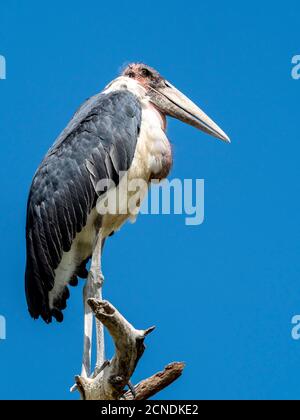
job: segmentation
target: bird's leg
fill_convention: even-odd
[[[93,320],[93,314],[91,309],[87,302],[90,297],[92,297],[91,288],[92,286],[89,278],[86,283],[83,291],[84,315],[84,343],[83,358],[81,376],[86,378],[90,376],[91,372],[91,352],[92,342]]]
[[[96,243],[93,254],[90,272],[90,276],[92,277],[94,285],[94,289],[93,290],[94,294],[93,298],[102,300],[102,288],[104,280],[104,277],[102,273],[101,262],[102,252],[102,248],[104,243],[102,237],[100,230]],[[104,329],[102,323],[96,318],[96,333],[97,355],[95,371],[100,370],[105,362],[104,335]]]
[[[104,279],[101,268],[102,240],[101,234],[99,233],[96,239],[92,257],[91,267],[86,284],[84,288],[84,349],[82,369],[82,377],[91,377],[91,354],[92,342],[93,320],[93,314],[91,309],[87,302],[91,298],[99,299],[102,300],[102,287]],[[97,353],[97,357],[96,370],[101,368],[104,363],[104,333],[103,326],[100,321],[96,320]]]

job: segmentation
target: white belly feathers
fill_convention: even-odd
[[[171,147],[164,131],[164,122],[160,115],[150,103],[147,101],[143,108],[142,121],[140,135],[138,140],[134,157],[130,168],[127,173],[127,180],[124,176],[119,185],[117,195],[121,199],[128,201],[135,195],[136,191],[128,191],[128,184],[134,180],[141,180],[148,184],[154,177],[160,180],[166,176],[161,176],[162,173],[167,175],[170,169],[172,160]],[[104,237],[108,236],[111,232],[119,230],[123,223],[128,219],[135,220],[135,215],[139,209],[135,208],[133,213],[129,211],[124,214],[108,214],[103,217],[102,228]],[[147,187],[139,195],[141,203],[147,192]],[[119,203],[119,208],[128,208],[128,203]]]

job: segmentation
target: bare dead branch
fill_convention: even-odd
[[[89,299],[88,303],[92,309],[96,317],[108,330],[114,341],[115,347],[115,355],[108,365],[97,375],[93,378],[86,378],[78,376],[75,379],[77,386],[83,400],[118,400],[124,393],[124,389],[133,374],[138,362],[142,355],[145,349],[144,341],[146,336],[154,330],[154,327],[144,330],[136,330],[117,310],[110,302],[93,299]]]
[[[152,376],[140,382],[139,384],[135,386],[135,398],[129,390],[124,396],[124,400],[144,400],[148,399],[153,396],[167,387],[171,384],[181,376],[184,368],[185,368],[185,364],[181,362],[174,362],[165,367],[164,371],[159,372]]]

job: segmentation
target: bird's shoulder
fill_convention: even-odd
[[[62,148],[77,140],[84,133],[97,133],[99,138],[106,146],[109,145],[108,140],[112,140],[112,133],[116,134],[117,129],[121,130],[129,126],[133,123],[139,127],[141,123],[141,106],[137,96],[126,90],[119,90],[114,92],[106,93],[101,92],[87,99],[76,112],[69,123],[56,140],[54,144],[46,156],[46,159],[57,152]],[[88,145],[93,148],[93,142]],[[109,139],[104,138],[108,135]],[[81,146],[76,144],[75,146]]]
[[[51,193],[65,187],[63,183],[77,179],[80,174],[85,175],[87,161],[95,159],[100,172],[99,177],[105,177],[104,168],[100,168],[101,164],[106,163],[109,155],[117,171],[127,170],[133,158],[138,135],[140,130],[142,109],[137,97],[127,90],[106,93],[100,93],[86,100],[74,115],[70,122],[56,140],[44,158],[34,177],[31,189],[31,198],[37,193],[43,199],[46,192]]]

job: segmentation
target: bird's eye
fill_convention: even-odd
[[[144,68],[141,70],[141,72],[143,77],[150,77],[152,75],[150,71],[148,69]]]
[[[135,77],[135,73],[133,72],[129,72],[128,75],[128,77],[133,78]]]

